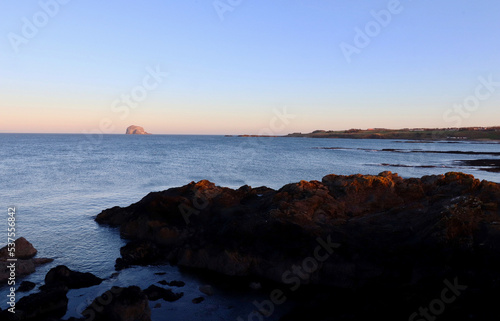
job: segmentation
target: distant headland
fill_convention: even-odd
[[[420,140],[500,140],[500,126],[494,127],[472,127],[450,128],[415,128],[393,129],[378,128],[362,129],[352,129],[340,131],[327,130],[316,130],[310,133],[292,133],[281,137],[297,137],[320,138],[340,138],[363,139],[397,139]],[[271,137],[266,135],[240,135],[237,137]]]
[[[143,127],[134,125],[130,125],[126,130],[126,134],[131,135],[151,135],[151,134],[145,131]]]

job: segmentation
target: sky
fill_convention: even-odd
[[[469,0],[256,0],[108,1],[86,0],[0,0],[0,132],[61,133],[124,133],[127,125],[140,125],[153,134],[282,134],[323,130],[383,127],[387,128],[485,126],[500,126],[500,2],[496,0],[473,1]]]

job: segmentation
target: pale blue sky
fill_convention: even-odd
[[[482,1],[458,0],[433,1],[419,0],[394,1],[312,0],[243,0],[220,18],[212,0],[156,1],[117,1],[73,0],[61,5],[57,0],[27,1],[3,0],[0,5],[0,130],[6,132],[69,132],[96,131],[120,133],[130,124],[141,125],[153,133],[233,134],[248,133],[256,134],[269,127],[275,111],[284,109],[296,116],[275,134],[318,129],[433,127],[500,125],[500,86],[495,85],[487,99],[481,99],[473,111],[461,114],[451,109],[473,95],[482,77],[500,81],[500,2],[493,0]],[[148,68],[156,68],[169,73],[154,89],[146,91],[146,97],[125,113],[112,110],[112,104],[142,84]],[[372,31],[369,44],[351,56],[349,64],[341,49],[341,43],[355,45],[356,28],[363,30],[376,22],[370,11],[378,12],[396,4],[399,12],[391,14],[390,22]],[[42,3],[59,3],[52,17],[44,13]],[[39,23],[36,35],[26,34],[26,21],[33,22]],[[104,118],[113,130],[98,127]],[[219,1],[227,6],[228,0]]]

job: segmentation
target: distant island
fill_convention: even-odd
[[[151,135],[151,134],[145,131],[143,127],[134,125],[130,125],[126,130],[126,134],[129,135]]]
[[[255,135],[240,135],[237,137],[297,137],[320,138],[340,138],[363,139],[396,139],[419,140],[500,140],[500,126],[494,127],[472,127],[450,128],[415,128],[393,129],[378,128],[362,129],[352,129],[339,131],[327,130],[316,130],[310,133],[293,133],[283,136]]]

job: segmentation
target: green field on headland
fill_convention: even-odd
[[[286,135],[285,137],[299,137],[322,138],[345,138],[368,139],[398,139],[421,140],[500,140],[500,126],[495,127],[475,127],[453,128],[420,128],[390,129],[378,128],[362,130],[363,129],[352,129],[341,131],[336,131],[316,130],[310,133],[294,133]]]

